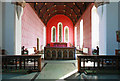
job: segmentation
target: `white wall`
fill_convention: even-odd
[[[118,42],[116,40],[116,32],[118,29],[118,3],[117,2],[113,2],[107,5],[107,54],[111,55],[112,53],[112,55],[115,54],[115,49],[119,48],[118,47]]]
[[[14,5],[8,2],[7,2],[3,4],[3,17],[2,15],[3,19],[3,42],[2,40],[3,44],[2,42],[3,46],[2,44],[4,50],[5,49],[6,50],[8,55],[13,55],[14,53],[14,48],[15,50],[14,46],[15,48],[15,42],[14,44],[15,40],[14,42],[15,36],[14,38],[15,32],[14,33],[15,22],[14,9]]]
[[[2,2],[0,2],[0,50],[3,48],[2,47]],[[2,80],[2,69],[1,71],[2,67],[0,67],[0,81]],[[1,61],[2,63],[2,58],[0,57],[0,64],[2,64]],[[1,50],[0,52],[0,56],[1,55]]]
[[[100,53],[98,54],[103,55],[114,55],[115,53],[115,49],[118,48],[118,44],[116,40],[116,32],[118,29],[118,3],[116,2],[111,2],[113,3],[106,4],[102,6],[99,6],[98,8],[98,12],[100,20],[98,21],[100,21],[99,28],[99,39],[100,41],[99,43],[100,47],[99,45]]]
[[[118,21],[120,21],[120,1],[118,4]],[[118,30],[120,30],[120,23],[118,23]],[[118,43],[118,49],[120,49],[120,43]]]
[[[99,54],[101,55],[105,55],[106,53],[106,5],[102,5],[104,6],[99,6],[97,9],[97,10],[99,17]]]
[[[2,48],[2,2],[0,2],[0,51]],[[0,52],[0,54],[1,54],[1,53]]]

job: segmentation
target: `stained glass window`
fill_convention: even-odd
[[[51,37],[52,40],[50,41],[55,42],[56,42],[56,27],[54,25],[51,30],[52,34],[51,35],[52,39]]]
[[[58,42],[62,42],[62,23],[60,21],[58,24]]]
[[[65,42],[69,42],[69,28],[66,26],[64,29],[64,40]]]

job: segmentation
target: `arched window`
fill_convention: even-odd
[[[82,50],[83,46],[83,18],[80,22],[80,47]]]
[[[70,27],[66,26],[64,28],[64,42],[69,42],[69,28]]]
[[[76,26],[74,30],[75,34],[74,33],[75,37],[74,35],[75,38],[75,47],[77,47],[77,28]]]
[[[51,42],[56,42],[56,27],[54,25],[51,29]]]
[[[91,28],[92,32],[92,49],[96,49],[96,46],[99,46],[99,17],[97,12],[97,8],[94,6],[93,5],[91,16],[92,16],[91,20],[92,18],[91,22],[92,20],[92,30]]]
[[[62,42],[62,38],[63,40],[62,36],[63,37],[62,35],[63,31],[63,26],[61,22],[59,22],[58,25],[58,42]]]
[[[43,35],[44,39],[44,46],[46,46],[46,27],[44,27],[44,31]],[[43,47],[43,49],[44,49],[44,48]]]

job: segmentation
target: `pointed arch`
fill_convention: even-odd
[[[83,32],[83,19],[81,19],[80,24],[80,47],[82,50],[83,46],[83,35],[84,37]]]
[[[92,8],[91,13],[91,18],[92,24],[91,22],[92,28],[91,26],[92,34],[92,49],[96,49],[96,46],[99,46],[99,17],[97,11],[97,7],[96,9],[95,4]]]
[[[63,35],[62,37],[63,33],[63,25],[60,21],[58,24],[58,42],[62,42],[63,40]]]
[[[77,47],[77,27],[74,28],[74,33],[75,37],[74,35],[75,39],[74,37],[75,41],[75,47]]]
[[[54,25],[51,29],[51,42],[56,42],[56,27]]]
[[[70,27],[66,26],[64,28],[64,42],[69,42],[69,28]]]

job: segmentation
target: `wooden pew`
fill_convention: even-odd
[[[9,67],[13,68],[17,70],[18,69],[23,69],[30,70],[39,71],[40,73],[41,69],[41,55],[2,55],[2,68],[3,70],[7,70]],[[31,66],[30,67],[29,62],[33,62],[33,66]],[[31,67],[33,68],[28,68]]]
[[[78,60],[78,72],[80,72],[84,70],[87,70],[92,68],[93,69],[106,69],[104,68],[110,69],[111,68],[120,69],[120,64],[119,66],[120,60],[120,56],[110,55],[90,55],[92,56],[88,55],[81,55],[76,57],[79,57],[77,58]],[[85,62],[86,62],[89,61],[90,61],[94,63],[94,66],[93,67],[89,66],[91,67],[87,67],[85,66]],[[83,62],[83,67],[81,66],[81,62]],[[107,64],[109,64],[110,68],[107,67]],[[95,66],[95,63],[97,63],[97,66]]]

